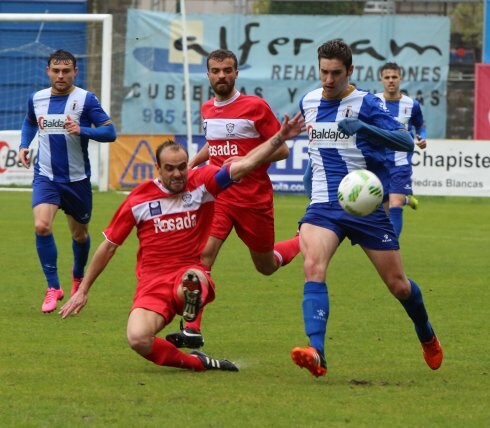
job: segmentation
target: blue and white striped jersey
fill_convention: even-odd
[[[378,93],[375,95],[383,101],[390,112],[410,133],[414,138],[417,133],[423,138],[426,138],[426,133],[423,116],[419,102],[403,94],[400,100],[386,100],[383,93]],[[386,149],[387,151],[389,161],[393,164],[391,166],[411,165],[411,163],[413,152],[403,152]]]
[[[112,121],[102,108],[96,96],[92,93],[78,87],[73,87],[72,91],[65,95],[51,95],[51,88],[44,89],[36,92],[29,97],[27,119],[33,124],[37,123],[39,147],[38,155],[34,170],[35,174],[45,176],[56,182],[74,182],[90,177],[91,173],[88,152],[89,138],[68,134],[64,127],[64,123],[68,115],[82,127],[102,126]]]
[[[404,128],[388,111],[381,100],[368,92],[355,88],[344,98],[336,100],[328,100],[322,97],[323,88],[319,88],[306,94],[300,102],[300,108],[305,119],[309,138],[309,154],[312,165],[312,189],[311,204],[337,201],[338,186],[343,177],[352,170],[364,168],[373,171],[384,184],[388,178],[385,146],[372,138],[357,134],[349,137],[337,128],[337,123],[348,117],[356,118],[366,123],[388,130],[398,130]]]

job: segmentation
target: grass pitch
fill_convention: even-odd
[[[488,427],[490,395],[489,287],[490,233],[490,198],[421,198],[419,211],[406,210],[401,242],[406,271],[421,286],[432,323],[444,347],[445,359],[439,371],[431,371],[425,364],[413,328],[401,305],[390,295],[361,250],[344,241],[330,266],[328,279],[331,309],[327,335],[328,377],[316,379],[291,363],[290,350],[296,345],[306,346],[301,309],[303,281],[301,257],[269,278],[255,272],[245,247],[233,234],[225,244],[212,273],[217,285],[217,298],[204,315],[205,351],[212,356],[228,358],[240,364],[240,373],[205,372],[196,373],[153,365],[135,354],[126,344],[125,327],[135,282],[134,269],[137,240],[131,235],[91,290],[88,305],[80,315],[63,321],[55,314],[43,315],[40,310],[45,285],[35,250],[29,192],[0,192],[2,311],[0,317],[0,427],[187,427],[321,427]],[[308,200],[297,196],[276,196],[276,233],[278,241],[292,236]],[[116,193],[95,193],[92,227],[92,254],[102,239],[101,233],[124,196]],[[67,295],[70,289],[71,243],[62,211],[55,221],[55,238],[58,246],[60,276]],[[161,334],[179,328],[176,321]]]

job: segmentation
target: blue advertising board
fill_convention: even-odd
[[[385,62],[397,62],[403,69],[402,91],[420,101],[427,126],[427,135],[432,138],[444,138],[446,127],[446,91],[449,62],[450,23],[448,17],[416,16],[325,16],[188,15],[186,26],[190,88],[192,131],[194,145],[190,151],[195,153],[204,143],[200,112],[201,105],[214,95],[207,78],[206,56],[217,48],[228,48],[236,54],[239,62],[239,74],[236,85],[240,92],[264,97],[280,121],[287,112],[290,116],[298,111],[300,98],[306,93],[320,86],[318,70],[317,47],[328,39],[342,38],[352,47],[355,68],[351,81],[360,88],[374,92],[382,91],[378,70]],[[127,92],[122,105],[122,132],[128,134],[148,133],[153,134],[176,134],[183,142],[187,133],[185,103],[183,57],[182,22],[180,15],[160,12],[128,10],[125,57],[124,82]],[[276,191],[303,192],[301,179],[307,160],[307,139],[289,141],[291,154],[287,160],[275,163],[269,170]]]

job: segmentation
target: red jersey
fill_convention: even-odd
[[[214,98],[203,104],[201,111],[203,119],[203,125],[205,136],[209,146],[209,164],[221,167],[226,159],[233,156],[244,156],[253,149],[276,134],[280,128],[280,124],[276,118],[267,102],[256,96],[243,95],[238,92],[229,100],[220,103]],[[269,164],[262,164],[236,184],[228,189],[219,196],[220,201],[240,206],[258,208],[271,207],[273,194],[272,186],[267,171]]]
[[[189,171],[186,189],[178,194],[169,193],[157,178],[138,185],[128,196],[118,209],[104,233],[107,240],[118,245],[123,243],[134,227],[136,227],[139,244],[137,256],[136,273],[139,280],[158,273],[164,275],[175,271],[182,267],[200,264],[200,255],[207,241],[214,212],[214,198],[224,189],[217,183],[216,174],[219,169],[211,165]]]

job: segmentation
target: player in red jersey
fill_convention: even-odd
[[[214,359],[199,351],[193,351],[189,354],[182,352],[172,343],[156,336],[179,313],[187,320],[194,320],[200,309],[214,299],[214,284],[201,263],[200,256],[209,236],[215,199],[218,194],[258,166],[277,149],[283,146],[286,139],[293,138],[304,129],[304,122],[299,114],[289,121],[287,116],[279,131],[271,138],[251,153],[222,167],[211,166],[190,170],[188,166],[188,154],[182,146],[172,141],[168,141],[160,145],[156,152],[158,178],[143,183],[135,188],[117,210],[111,222],[104,232],[105,238],[96,251],[78,290],[59,312],[62,318],[79,313],[87,303],[89,289],[111,260],[116,251],[136,226],[139,243],[136,268],[137,286],[127,326],[127,336],[130,347],[140,355],[158,365],[177,367],[198,371],[212,369],[239,371],[235,364],[227,360]]]
[[[262,164],[237,184],[219,195],[216,201],[214,219],[209,238],[201,258],[203,265],[211,269],[222,246],[233,228],[248,248],[257,271],[265,275],[271,275],[281,266],[287,265],[299,252],[299,240],[297,236],[291,239],[274,244],[273,189],[267,170],[271,162],[287,159],[289,152],[288,145],[284,145],[264,160]],[[189,163],[189,167],[195,167],[209,160],[209,164],[220,167],[235,158],[244,156],[276,133],[280,125],[267,102],[260,97],[241,94],[234,86],[239,73],[236,55],[229,50],[219,49],[210,53],[207,59],[208,78],[216,96],[203,104],[201,111],[203,119],[203,127],[207,143]],[[201,333],[201,312],[195,321],[185,325],[180,332],[169,334],[166,338],[180,347],[196,348],[205,344]]]

